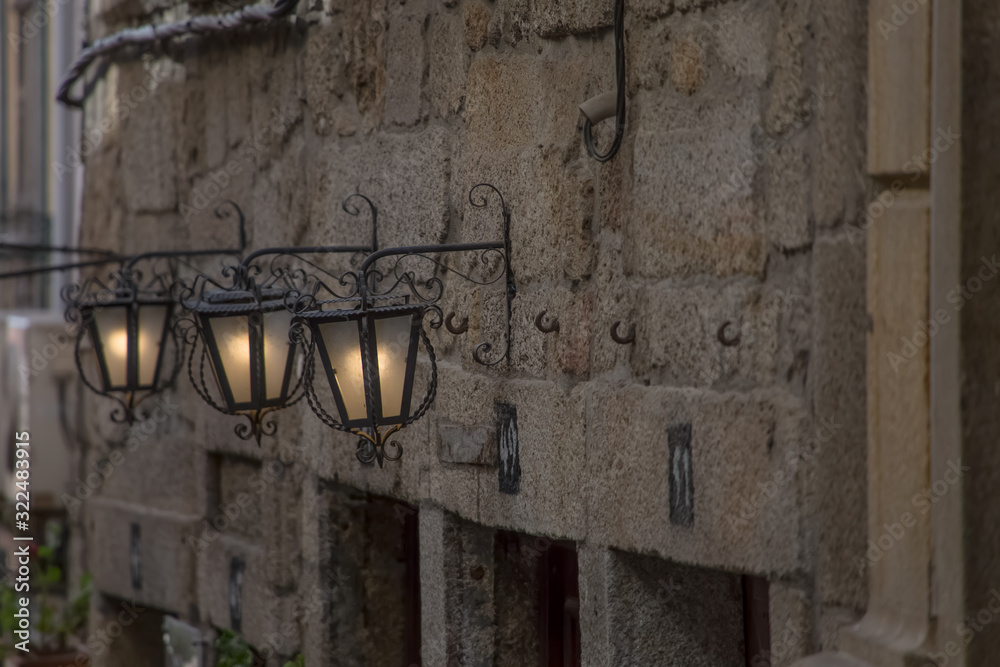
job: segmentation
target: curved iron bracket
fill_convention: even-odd
[[[542,310],[535,318],[534,323],[538,330],[546,334],[560,331],[560,327],[558,318],[552,318],[551,323],[547,325],[543,325],[543,319],[547,312],[546,310]]]
[[[634,322],[629,328],[628,332],[623,336],[620,334],[619,329],[622,321],[616,321],[611,328],[611,338],[617,343],[623,345],[631,344],[635,342],[635,334],[636,328]]]
[[[447,330],[454,335],[461,335],[467,332],[469,327],[467,317],[463,318],[461,325],[455,326],[453,321],[457,314],[453,311],[446,316],[444,323]]]
[[[736,346],[740,343],[742,333],[739,329],[734,337],[731,338],[727,337],[726,332],[727,328],[733,323],[730,321],[725,321],[719,328],[717,332],[717,338],[722,345],[728,347],[732,347]]]
[[[355,198],[359,198],[365,202],[369,208],[372,228],[371,241],[371,251],[374,252],[378,250],[378,239],[377,228],[378,212],[377,208],[369,198],[359,193],[354,193],[345,198],[342,203],[342,209],[349,214],[353,216],[360,216],[360,209],[354,205],[349,205],[350,201]]]
[[[429,261],[442,269],[473,283],[481,285],[493,284],[503,277],[505,282],[506,310],[506,342],[503,351],[497,358],[490,360],[485,357],[493,350],[493,344],[489,342],[480,343],[475,348],[472,355],[475,362],[485,366],[493,366],[509,358],[511,342],[512,301],[516,295],[516,285],[511,264],[510,212],[499,190],[491,184],[480,182],[469,191],[469,203],[476,208],[483,208],[488,205],[487,194],[476,194],[480,188],[486,188],[493,191],[499,200],[503,219],[503,241],[428,245],[387,248],[374,252],[365,259],[358,272],[358,284],[362,309],[372,307],[375,299],[388,297],[397,286],[406,285],[418,300],[429,305],[436,303],[443,293],[443,282],[435,276],[425,282],[426,287],[434,288],[430,295],[417,291],[418,282],[414,273],[410,271],[400,272],[400,262],[407,257],[414,257]],[[482,251],[484,263],[490,253],[499,253],[503,263],[503,273],[489,280],[479,282],[471,276],[458,272],[428,255],[434,254]],[[376,293],[373,286],[385,277],[374,267],[377,261],[387,257],[396,257],[395,277],[396,281],[386,292]]]

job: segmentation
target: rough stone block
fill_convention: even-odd
[[[725,73],[740,79],[747,79],[760,87],[765,82],[770,69],[769,58],[773,42],[774,7],[769,3],[759,3],[745,1],[723,3],[704,11],[700,18],[715,35],[714,50]]]
[[[421,657],[426,664],[446,664],[448,651],[447,641],[448,601],[446,562],[448,556],[446,551],[445,534],[446,517],[443,511],[432,503],[426,502],[421,504],[419,514],[419,534],[421,606]]]
[[[798,541],[799,454],[801,407],[779,394],[731,394],[662,388],[608,386],[593,390],[589,400],[588,445],[586,487],[589,538],[599,543],[639,551],[652,551],[676,560],[754,572],[794,572],[801,556]],[[671,525],[669,507],[671,474],[667,431],[673,425],[690,423],[694,498],[693,526]]]
[[[408,13],[404,15],[391,17],[386,38],[394,46],[386,55],[386,75],[385,122],[407,126],[415,125],[422,118],[421,103],[421,95],[426,59],[425,36],[425,16]]]
[[[566,373],[576,378],[586,378],[590,370],[590,355],[593,321],[593,295],[580,289],[576,290],[562,288],[530,289],[520,289],[513,303],[512,327],[514,339],[511,350],[511,365],[516,372],[525,373],[535,377],[545,377],[546,373],[562,374]],[[543,327],[553,327],[558,321],[559,331],[544,334],[535,327],[536,317],[544,311],[541,323]]]
[[[488,528],[463,521],[451,515],[446,515],[444,527],[444,558],[446,602],[447,662],[465,665],[488,665],[494,662],[496,638],[496,608],[494,598],[494,532]]]
[[[141,83],[147,73],[142,67],[133,66],[120,69],[121,75],[118,91],[137,106],[121,124],[121,140],[122,150],[121,172],[125,202],[130,212],[173,211],[177,205],[176,181],[178,177],[179,118],[185,96],[181,91],[185,84],[182,80],[164,80],[152,92]],[[142,91],[142,100],[132,93],[133,89]]]
[[[769,243],[785,250],[804,248],[812,241],[811,194],[809,186],[811,167],[811,159],[808,152],[807,135],[799,134],[780,139],[774,142],[767,141],[762,151],[766,170],[765,181],[767,216],[767,232]]]
[[[641,290],[640,302],[645,306],[637,315],[636,341],[632,358],[632,368],[636,376],[653,378],[661,383],[682,386],[708,387],[724,379],[735,378],[744,381],[767,384],[773,381],[779,344],[779,326],[787,306],[781,292],[755,283],[731,283],[724,286],[676,288],[658,284]],[[729,340],[738,338],[738,344],[727,346],[719,341],[719,330],[728,322],[722,333]]]
[[[286,608],[289,601],[277,597],[267,581],[263,550],[252,544],[228,535],[222,535],[198,556],[197,575],[199,608],[204,621],[218,628],[233,629],[233,620],[238,621],[240,634],[251,644],[261,650],[265,647],[286,647],[299,645],[298,624],[289,622]],[[238,574],[240,567],[234,568],[234,558],[237,565],[242,564],[242,573]]]
[[[475,208],[467,201],[470,189],[481,182],[492,183],[499,189],[511,213],[512,264],[518,285],[544,280],[582,281],[594,271],[595,251],[593,240],[594,182],[588,167],[579,160],[565,165],[558,152],[539,148],[513,149],[498,151],[482,147],[461,154],[452,205],[463,212],[460,238],[464,241],[501,241],[503,220],[496,195],[483,189],[476,190],[475,197],[486,196],[487,207]],[[480,256],[471,252],[459,260],[470,270],[476,267]],[[555,255],[551,249],[559,247],[561,252]]]
[[[813,328],[815,335],[811,374],[816,418],[840,425],[824,442],[818,442],[816,466],[809,477],[807,501],[818,516],[813,525],[823,525],[822,530],[815,530],[817,595],[824,603],[860,609],[867,603],[867,571],[856,566],[867,548],[867,520],[866,379],[865,334],[867,326],[865,249],[839,234],[821,239],[814,245],[813,276]]]
[[[495,152],[502,149],[553,145],[558,151],[570,147],[578,149],[580,138],[577,121],[580,116],[577,106],[586,99],[585,87],[592,75],[593,64],[589,58],[568,58],[551,61],[533,55],[529,57],[503,58],[483,57],[474,60],[468,72],[466,113],[468,149],[475,154]]]
[[[186,614],[195,602],[195,553],[187,543],[196,530],[200,516],[149,509],[142,506],[98,497],[89,503],[88,509],[91,526],[88,533],[91,544],[100,545],[100,550],[90,561],[95,588],[104,594],[177,613]],[[133,542],[133,525],[138,526],[138,541]]]
[[[809,112],[808,101],[808,92],[804,74],[805,44],[808,33],[807,27],[810,8],[806,3],[790,3],[785,6],[779,21],[775,47],[772,55],[773,77],[771,82],[770,97],[765,114],[766,129],[773,135],[780,135],[803,122]]]
[[[459,12],[443,10],[431,17],[427,35],[428,45],[427,53],[428,61],[428,69],[425,93],[434,112],[443,118],[459,112],[464,106],[465,79],[469,63],[469,51],[466,47],[466,31],[463,17]]]
[[[368,212],[362,209],[361,218],[348,215],[341,210],[342,199],[357,191],[373,200],[379,210],[379,240],[382,247],[440,243],[448,232],[448,185],[450,173],[449,142],[447,133],[438,127],[410,134],[379,134],[359,148],[331,144],[309,155],[308,186],[302,196],[307,203],[306,213],[312,225],[304,237],[326,244],[336,238],[338,243],[360,244],[369,243],[371,238]],[[390,259],[381,263],[391,268]]]
[[[588,33],[613,25],[613,5],[609,3],[598,3],[582,0],[568,2],[557,0],[535,0],[532,9],[532,25],[537,34],[546,38],[562,37],[575,34]]]
[[[739,577],[732,574],[681,565],[649,557],[612,551],[607,569],[609,621],[616,630],[611,633],[612,664],[677,665],[696,667],[740,667],[745,665],[742,597]]]
[[[813,652],[813,610],[806,591],[799,587],[781,581],[771,581],[768,587],[769,601],[769,617],[771,633],[769,658],[772,667],[788,667],[800,659]]]
[[[517,495],[502,494],[498,488],[496,474],[486,470],[479,476],[479,502],[480,522],[520,531],[581,540],[585,532],[584,487],[586,474],[583,457],[578,453],[585,438],[585,405],[583,391],[577,390],[568,392],[549,382],[516,381],[508,383],[499,390],[498,402],[516,406],[519,465],[521,472]]]
[[[725,276],[741,273],[757,275],[763,271],[767,248],[751,184],[758,170],[753,158],[756,150],[752,131],[759,119],[754,100],[744,99],[721,104],[701,114],[689,124],[678,124],[681,118],[655,118],[647,117],[636,130],[633,170],[635,179],[631,208],[627,218],[626,267],[630,274],[651,278],[707,273]]]
[[[486,45],[488,38],[488,28],[492,15],[487,6],[479,2],[472,2],[465,5],[463,9],[464,39],[466,46],[474,52],[483,49]]]
[[[865,168],[865,136],[856,129],[866,124],[866,90],[862,83],[866,78],[868,60],[866,47],[867,23],[867,7],[848,2],[811,4],[813,31],[815,35],[816,90],[813,94],[815,136],[810,183],[814,213],[817,227],[830,227],[844,220],[852,223],[866,195],[864,183],[857,177]]]
[[[116,439],[90,453],[91,470],[82,482],[93,492],[106,498],[140,504],[152,510],[200,515],[206,505],[206,470],[201,447],[191,439],[191,426],[184,416],[192,397],[166,394],[142,405],[152,411],[150,415],[129,427],[117,427]],[[96,486],[90,483],[98,479],[90,472],[96,472],[104,480]],[[75,496],[79,499],[83,494],[77,489]]]
[[[311,128],[318,137],[325,137],[335,131],[342,133],[337,125],[336,119],[342,107],[350,105],[357,111],[355,98],[346,95],[347,85],[343,64],[342,42],[343,26],[332,22],[322,22],[310,26],[308,39],[305,45],[305,56],[302,62],[305,91]]]
[[[439,457],[442,462],[481,465],[494,465],[496,457],[496,443],[495,436],[489,429],[482,427],[474,427],[445,424],[439,424],[438,431],[440,438]]]
[[[609,604],[609,566],[611,555],[607,549],[586,543],[580,543],[577,548],[579,576],[580,609],[581,663],[584,667],[600,667],[611,663],[611,622]]]

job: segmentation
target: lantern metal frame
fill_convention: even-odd
[[[90,300],[80,303],[81,319],[89,334],[96,353],[103,391],[132,393],[154,390],[158,385],[162,369],[164,345],[171,330],[170,323],[174,308],[174,300],[156,293],[144,297],[139,290],[118,289],[112,298],[105,300]],[[127,355],[124,384],[114,385],[107,362],[106,343],[100,333],[97,321],[97,313],[108,308],[124,308],[126,316],[127,348]],[[145,306],[162,306],[166,308],[163,324],[159,328],[156,364],[152,380],[147,384],[141,382],[139,368],[139,312]],[[77,355],[77,366],[85,383],[88,382],[82,371],[79,355]]]
[[[436,396],[438,378],[436,355],[422,322],[430,314],[428,327],[438,330],[445,321],[439,303],[444,294],[444,282],[439,274],[452,274],[476,286],[489,286],[503,281],[506,302],[505,345],[502,353],[492,360],[488,356],[495,346],[490,342],[478,343],[472,354],[475,363],[486,366],[495,366],[510,358],[512,307],[516,286],[511,264],[510,211],[499,190],[491,184],[481,182],[469,191],[469,203],[476,208],[487,208],[490,189],[499,201],[503,224],[502,241],[424,245],[388,248],[374,252],[364,260],[353,283],[357,291],[346,295],[329,290],[324,295],[318,288],[306,293],[290,293],[287,301],[295,316],[289,335],[305,349],[303,384],[307,402],[316,416],[332,429],[350,433],[359,437],[356,456],[362,463],[383,466],[386,460],[397,461],[402,457],[403,447],[394,437],[397,432],[421,418],[431,406]],[[373,318],[396,315],[413,312],[415,333],[411,335],[411,350],[417,336],[423,344],[430,364],[430,376],[424,398],[415,410],[397,418],[383,419],[379,411],[378,366],[371,353],[377,347],[372,327],[366,324]],[[323,323],[350,320],[360,320],[359,345],[361,352],[367,415],[364,420],[349,419],[338,395],[334,377],[329,374],[330,365],[318,327]],[[339,418],[331,414],[322,404],[314,387],[317,348],[337,404]],[[456,269],[441,259],[440,255],[472,252],[480,253],[477,267],[482,275]],[[411,396],[415,355],[407,364],[407,394]],[[435,272],[427,278],[418,278],[417,265],[429,267]],[[378,269],[378,261],[394,259],[391,270]]]
[[[311,255],[363,255],[377,250],[378,236],[377,232],[378,212],[371,200],[360,194],[352,194],[343,201],[342,209],[350,215],[361,216],[361,209],[351,201],[360,198],[368,207],[371,220],[371,241],[369,245],[299,246],[265,248],[252,253],[238,264],[225,267],[221,274],[228,284],[200,273],[190,284],[180,283],[174,297],[189,314],[177,321],[176,332],[189,347],[186,364],[189,379],[196,392],[205,403],[222,414],[244,417],[234,428],[235,435],[244,440],[255,439],[259,446],[263,436],[273,436],[278,429],[272,413],[293,406],[304,397],[302,375],[292,384],[291,372],[296,358],[297,342],[292,339],[279,398],[267,400],[263,386],[264,341],[259,331],[250,344],[250,401],[237,402],[232,393],[224,363],[208,321],[214,318],[232,316],[263,317],[264,313],[292,310],[290,303],[305,293],[317,293],[320,289],[336,294],[335,284],[356,293],[356,273],[349,271],[341,275],[329,272],[307,257]],[[221,401],[216,400],[210,380],[206,380],[206,364],[210,366]],[[219,372],[227,378],[224,383],[219,376]],[[264,258],[270,258],[266,264],[260,262]],[[257,328],[262,322],[251,322]]]
[[[376,320],[394,317],[409,316],[411,320],[406,352],[406,366],[404,373],[400,411],[398,416],[385,416],[381,398],[381,374],[372,377],[371,392],[366,391],[366,415],[354,419],[346,418],[341,421],[347,428],[367,426],[373,414],[380,424],[393,425],[402,424],[410,414],[415,367],[415,359],[418,349],[420,322],[424,313],[424,307],[419,305],[405,305],[381,308],[306,312],[298,316],[311,327],[312,340],[319,341],[316,347],[332,390],[340,416],[347,415],[348,411],[341,392],[336,389],[338,385],[335,369],[319,328],[322,324],[347,322],[356,324],[363,375],[367,364],[379,368],[378,346],[368,332]],[[372,408],[367,410],[367,403],[370,399]]]
[[[173,295],[180,264],[189,264],[188,259],[200,256],[229,255],[241,256],[246,246],[245,216],[237,203],[225,200],[214,211],[215,217],[223,221],[236,215],[238,226],[238,247],[175,251],[155,251],[133,255],[120,255],[104,249],[62,246],[40,246],[20,244],[1,244],[0,249],[32,253],[58,253],[103,255],[102,259],[88,260],[0,273],[0,280],[118,264],[105,281],[93,275],[79,284],[65,285],[61,291],[66,321],[75,327],[74,361],[83,384],[94,393],[118,403],[109,416],[114,423],[134,423],[140,403],[174,385],[183,361],[183,341],[174,333],[173,320],[177,313],[176,300]],[[95,314],[107,308],[125,308],[126,314],[127,355],[124,386],[112,383],[103,348],[105,344],[98,329]],[[144,306],[165,306],[167,310],[160,336],[154,377],[151,383],[141,383],[138,364],[138,314]],[[83,342],[89,336],[97,359],[99,382],[93,382],[85,371]],[[166,348],[172,342],[174,349],[174,363],[165,369]],[[138,266],[150,262],[149,279]],[[166,269],[157,265],[158,260],[169,260]]]

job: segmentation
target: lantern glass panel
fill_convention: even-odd
[[[375,339],[381,404],[381,417],[388,419],[401,417],[404,409],[403,403],[408,369],[408,358],[411,348],[412,323],[413,317],[408,314],[403,316],[380,318],[374,320]]]
[[[168,313],[168,305],[144,305],[139,308],[138,315],[138,381],[140,386],[151,386],[155,380],[160,352],[164,337],[164,329]]]
[[[96,311],[95,320],[101,352],[107,373],[107,380],[110,387],[126,387],[128,378],[127,369],[129,340],[127,320],[128,306],[109,306]]]
[[[277,311],[265,313],[263,317],[264,363],[265,374],[266,400],[273,400],[282,398],[285,382],[286,372],[293,361],[289,332],[292,316],[287,310],[282,309]]]
[[[251,401],[250,333],[247,315],[225,317],[215,317],[208,320],[222,366],[222,370],[227,381],[235,403],[246,403]]]
[[[357,320],[322,323],[318,327],[329,359],[331,373],[335,378],[344,408],[347,414],[341,416],[343,421],[353,421],[367,418],[367,410],[360,344],[359,325]]]

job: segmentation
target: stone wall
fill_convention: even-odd
[[[614,86],[612,3],[589,0],[322,0],[301,4],[296,21],[210,41],[192,39],[147,56],[112,64],[85,108],[85,130],[94,141],[86,157],[82,244],[115,245],[126,251],[228,245],[233,232],[210,213],[225,198],[247,212],[251,246],[366,242],[366,223],[339,210],[344,196],[360,191],[379,205],[381,245],[497,239],[501,225],[496,209],[474,210],[467,201],[469,187],[486,180],[500,188],[512,212],[513,268],[518,282],[509,362],[484,370],[470,358],[475,343],[500,333],[501,295],[449,284],[449,304],[472,325],[464,337],[431,331],[439,357],[439,392],[431,413],[401,433],[405,455],[382,470],[357,463],[354,438],[327,429],[302,404],[280,414],[278,434],[258,447],[233,436],[234,423],[203,407],[182,376],[169,414],[76,515],[89,540],[88,564],[105,599],[134,599],[206,629],[231,627],[233,585],[243,599],[239,627],[251,642],[285,658],[302,650],[309,665],[363,663],[382,649],[361,617],[349,615],[393,568],[371,564],[398,549],[391,515],[419,514],[421,641],[424,664],[491,664],[516,599],[492,600],[493,579],[517,574],[496,564],[495,528],[575,542],[580,565],[581,643],[583,664],[740,664],[743,612],[737,573],[769,579],[775,666],[836,643],[837,629],[859,617],[866,601],[865,540],[864,237],[855,225],[868,191],[863,172],[866,18],[862,2],[632,0],[626,10],[628,114],[625,140],[616,159],[601,166],[585,154],[577,104]],[[500,404],[517,410],[520,471],[518,494],[500,492],[495,448],[463,459],[447,443],[457,433],[494,433]],[[171,3],[124,0],[92,4],[94,38],[141,20],[175,17]],[[103,419],[106,405],[92,401],[90,463],[105,459],[121,435]],[[337,559],[362,558],[331,585],[331,543],[351,543]],[[560,320],[560,333],[543,335],[532,324],[541,310]],[[613,322],[636,326],[634,346],[612,342]],[[387,499],[390,520],[364,517],[375,496]],[[142,586],[135,587],[128,563],[142,553]],[[717,333],[726,321],[740,343],[723,346]],[[683,579],[664,601],[658,580]],[[252,500],[230,517],[224,512],[242,493]],[[611,140],[607,122],[596,130],[599,147]],[[123,665],[111,648],[96,664]],[[781,635],[789,624],[802,630],[791,641]],[[188,11],[218,11],[222,4],[190,6]]]

